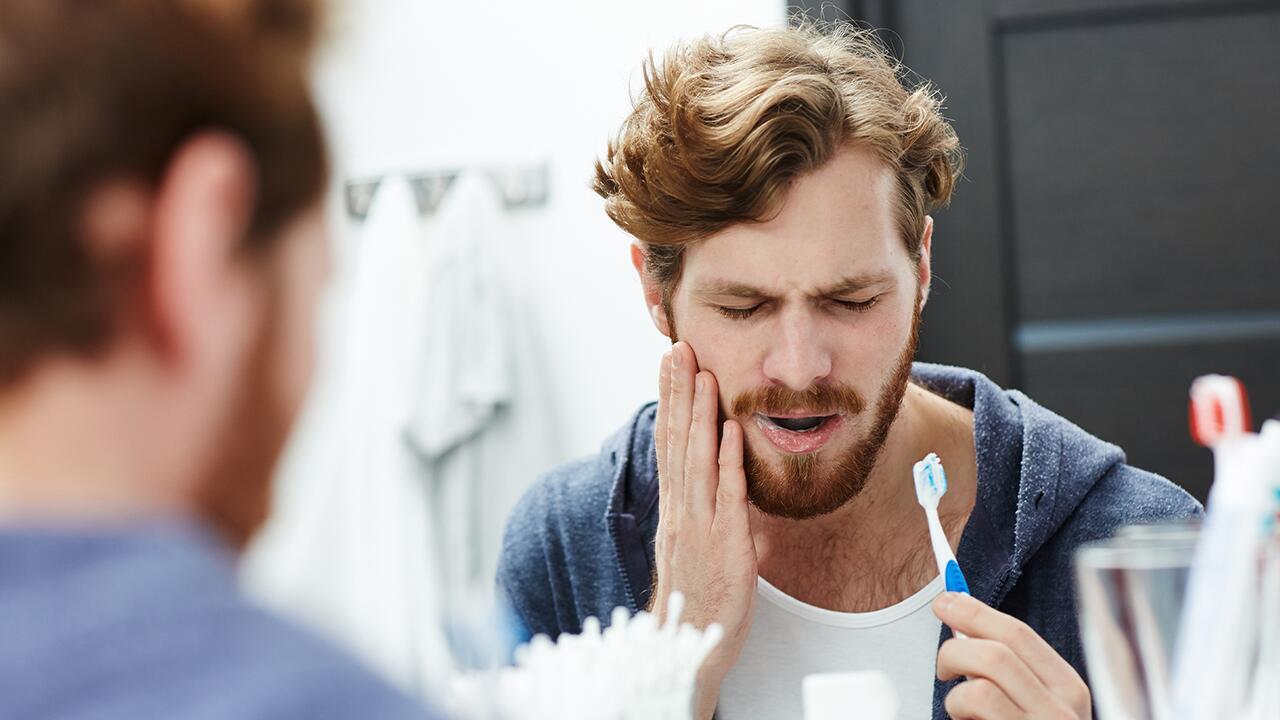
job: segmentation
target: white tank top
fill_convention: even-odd
[[[927,720],[931,717],[937,653],[942,624],[931,611],[931,602],[946,589],[940,575],[914,595],[888,608],[864,613],[846,613],[827,610],[794,599],[759,577],[753,624],[740,659],[722,684],[716,716],[721,720],[803,720],[801,679],[810,673],[876,670],[887,672],[898,694],[901,720]],[[858,717],[857,708],[850,708],[850,718]]]

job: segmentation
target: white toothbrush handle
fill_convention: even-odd
[[[951,549],[941,525],[936,508],[932,507],[926,507],[926,515],[930,533],[930,538],[939,574],[945,579],[947,564],[956,560]],[[966,639],[967,635],[953,629],[953,636],[959,639]]]
[[[948,562],[955,559],[939,520],[936,508],[927,508],[926,515],[930,533],[930,538],[939,574],[945,576],[946,569]]]

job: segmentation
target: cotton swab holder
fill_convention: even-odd
[[[702,631],[679,621],[685,599],[675,591],[668,600],[667,620],[660,626],[655,616],[643,611],[632,617],[625,608],[614,609],[610,626],[602,631],[598,619],[587,618],[579,635],[562,634],[554,644],[546,635],[535,636],[528,644],[517,649],[514,667],[462,676],[457,680],[449,707],[454,717],[472,720],[689,720],[692,716],[697,673],[706,657],[722,638],[721,626],[714,624]]]

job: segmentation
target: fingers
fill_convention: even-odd
[[[671,386],[671,352],[667,352],[663,356],[660,364],[658,396],[658,405],[654,430],[655,452],[657,460],[660,495],[660,503],[666,503],[664,491],[668,480],[666,473],[666,450],[667,446],[668,418],[670,407],[669,397]]]
[[[671,350],[671,383],[667,427],[666,468],[668,477],[667,488],[669,501],[667,508],[674,519],[683,514],[685,463],[693,403],[695,366],[687,343],[679,342]]]
[[[695,375],[695,388],[685,463],[684,508],[686,515],[697,523],[697,527],[709,528],[714,515],[717,489],[719,482],[718,455],[718,397],[716,380],[710,372],[702,371]]]
[[[1021,620],[1000,612],[969,596],[953,593],[945,593],[934,602],[934,613],[948,626],[973,638],[998,641],[1008,647],[1035,675],[1042,684],[1057,696],[1072,698],[1087,689],[1077,673],[1053,648]]]
[[[1029,713],[1052,702],[1047,689],[1024,662],[1009,647],[998,641],[972,638],[960,639],[953,638],[944,643],[938,654],[937,665],[937,675],[940,680],[946,681],[959,677],[984,678],[995,684],[1001,692],[1023,711]]]
[[[747,491],[744,467],[743,430],[735,420],[729,420],[724,423],[718,460],[719,468],[719,480],[717,492],[717,516],[725,513],[740,512],[745,517],[747,510]]]
[[[945,708],[949,716],[955,720],[1014,720],[1027,717],[992,681],[982,678],[978,678],[961,683],[948,694],[945,700]]]
[[[669,473],[666,467],[667,447],[667,436],[669,423],[671,376],[671,352],[666,352],[660,363],[658,403],[654,432],[655,452],[658,469],[659,496],[658,500],[659,524],[655,539],[655,552],[660,564],[673,546],[674,522],[674,514],[669,510],[670,496],[668,489]],[[661,611],[664,598],[652,606]],[[659,593],[655,592],[653,597],[658,598]]]

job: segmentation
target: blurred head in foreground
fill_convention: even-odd
[[[242,547],[267,514],[269,478],[312,373],[312,313],[328,263],[319,203],[327,177],[322,138],[304,78],[318,22],[316,9],[303,0],[0,0],[0,251],[0,523],[113,524],[157,518],[200,518],[234,547]]]

